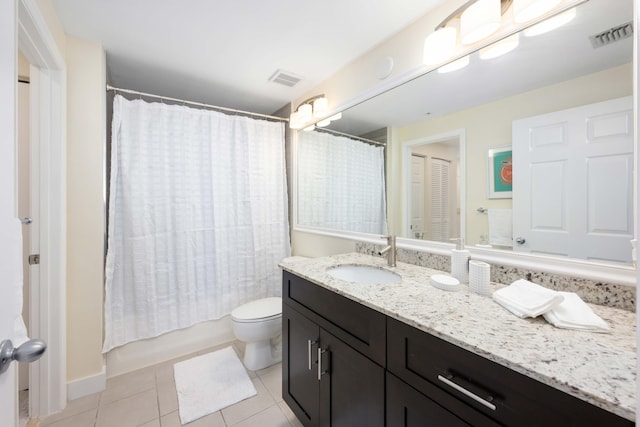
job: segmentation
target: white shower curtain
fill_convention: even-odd
[[[376,146],[354,139],[325,132],[310,131],[298,133],[298,220],[299,224],[342,230],[381,234],[387,234],[384,164],[384,150],[382,146]]]
[[[128,342],[153,337],[203,321],[221,318],[237,306],[252,299],[280,295],[281,275],[277,263],[290,254],[285,167],[284,124],[179,106],[128,100],[117,94],[114,101],[112,140],[108,251],[106,269],[104,352]]]

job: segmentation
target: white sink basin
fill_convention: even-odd
[[[384,284],[397,283],[402,280],[401,276],[393,272],[379,268],[362,265],[343,265],[327,269],[327,274],[337,279],[360,284]]]

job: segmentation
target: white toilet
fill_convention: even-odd
[[[236,338],[246,344],[243,362],[246,368],[253,371],[265,368],[281,361],[282,304],[282,299],[278,297],[271,297],[253,301],[240,306],[233,310],[231,314],[233,329]]]

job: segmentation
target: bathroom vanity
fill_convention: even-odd
[[[395,268],[387,268],[382,259],[362,254],[346,254],[281,265],[283,271],[283,397],[304,426],[541,426],[632,426],[635,416],[635,317],[633,313],[605,306],[593,306],[595,311],[610,324],[612,334],[598,334],[557,329],[542,319],[519,319],[486,297],[470,293],[466,288],[457,292],[442,291],[429,285],[429,277],[438,271],[401,263]],[[400,282],[382,285],[350,283],[330,276],[326,269],[341,265],[369,265],[395,272],[403,278]]]

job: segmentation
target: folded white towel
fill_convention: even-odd
[[[562,302],[551,310],[543,314],[545,319],[550,323],[556,327],[594,332],[610,332],[608,324],[594,312],[577,294],[569,292],[558,292],[565,298]]]
[[[512,283],[512,284],[493,293],[493,299],[514,314],[522,318],[529,317],[536,317],[554,308],[562,302],[563,296],[558,292],[548,289],[524,279],[520,279]]]

